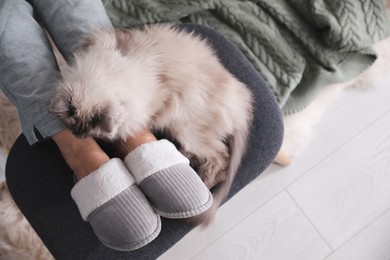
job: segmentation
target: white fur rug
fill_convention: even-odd
[[[374,45],[379,57],[371,67],[354,80],[340,84],[335,84],[328,87],[323,92],[312,104],[302,111],[284,118],[285,128],[285,137],[282,149],[292,159],[300,154],[313,137],[313,128],[320,119],[323,113],[330,104],[337,99],[346,88],[354,88],[362,90],[384,85],[390,82],[390,73],[387,72],[390,65],[390,38],[385,40]],[[44,260],[53,258],[47,250],[31,227],[15,205],[8,191],[6,184],[0,182],[0,259],[9,260],[25,260],[37,259]],[[0,147],[6,150],[10,149],[13,143],[20,132],[20,128],[16,110],[0,92]]]
[[[0,184],[0,259],[7,260],[23,260],[54,259],[44,245],[30,225],[20,212],[16,205],[14,203],[9,193],[5,182]]]
[[[347,89],[354,89],[357,91],[371,90],[375,88],[385,86],[390,83],[389,66],[390,68],[390,36],[373,46],[378,56],[374,63],[369,68],[356,78],[347,82],[331,85],[324,89],[324,90],[319,97],[306,108],[300,112],[284,117],[285,133],[282,149],[292,158],[299,155],[313,137],[313,129],[316,123],[318,123],[327,107],[333,102]]]

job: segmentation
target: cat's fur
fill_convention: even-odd
[[[214,203],[212,208],[196,221],[208,224],[216,210],[227,195],[245,150],[252,114],[252,101],[251,94],[247,87],[232,76],[222,65],[206,41],[190,33],[176,29],[168,25],[155,25],[146,27],[142,30],[101,30],[92,35],[85,44],[84,49],[75,54],[74,62],[63,72],[63,78],[52,106],[53,111],[58,114],[74,133],[80,137],[91,136],[108,140],[124,139],[145,128],[160,131],[176,141],[181,152],[188,157],[202,179],[209,188],[213,187]]]

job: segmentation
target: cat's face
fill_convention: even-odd
[[[107,98],[101,103],[98,97],[85,98],[82,93],[80,93],[73,91],[76,86],[61,86],[54,99],[52,105],[52,112],[58,115],[61,120],[65,123],[75,136],[82,138],[90,136],[102,139],[111,140],[115,139],[117,130],[116,128],[115,109],[116,104],[114,104]]]
[[[151,92],[157,85],[154,71],[140,61],[144,59],[130,59],[118,49],[115,34],[101,32],[98,37],[92,39],[86,49],[82,49],[76,53],[72,64],[65,67],[62,73],[62,80],[59,84],[57,92],[53,100],[52,109],[76,136],[81,137],[91,136],[105,140],[124,139],[146,127],[149,119],[149,107],[151,96]]]

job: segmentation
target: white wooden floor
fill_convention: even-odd
[[[390,85],[386,88],[380,88],[370,92],[347,92],[329,108],[321,121],[316,128],[317,135],[301,155],[294,160],[293,164],[286,168],[274,165],[239,193],[219,210],[216,223],[206,230],[195,229],[162,256],[160,260],[202,259],[209,260],[251,259],[268,260],[315,260],[320,259],[361,260],[390,260]]]

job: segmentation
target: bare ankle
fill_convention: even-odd
[[[124,141],[120,140],[115,143],[115,149],[119,158],[124,159],[129,152],[130,152],[139,146],[145,143],[146,143],[158,140],[156,138],[149,130],[146,129],[141,132],[133,136],[129,137]]]
[[[86,176],[90,173],[98,168],[110,159],[99,146],[93,138],[79,139],[72,134],[69,130],[63,130],[52,137],[58,146],[64,158],[68,165],[73,171],[77,178],[80,179]]]

